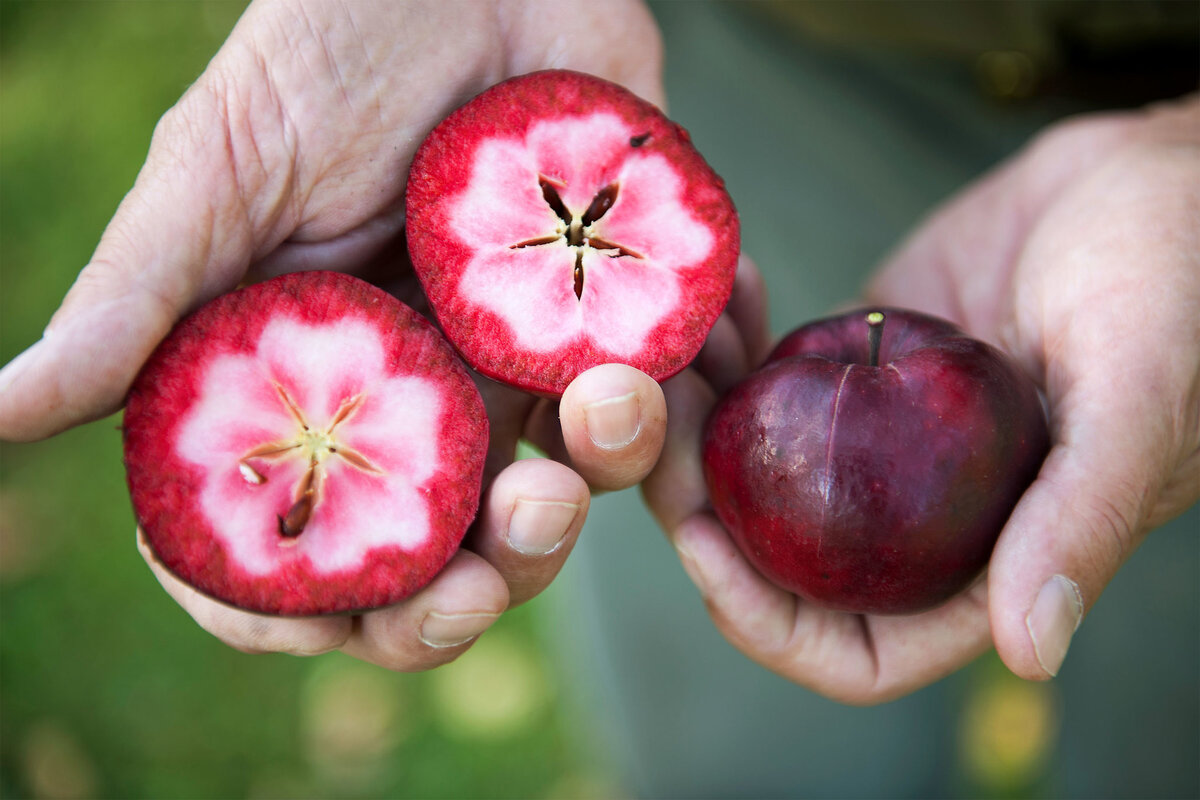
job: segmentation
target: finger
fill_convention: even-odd
[[[1113,425],[1083,425],[1068,435],[1053,449],[1036,481],[1025,493],[1001,535],[991,562],[991,619],[997,650],[1008,667],[1022,678],[1042,680],[1056,676],[1087,610],[1094,604],[1108,582],[1146,536],[1149,511],[1156,494],[1146,478],[1162,468],[1149,466],[1146,459],[1113,444]]]
[[[539,399],[481,376],[472,372],[487,409],[489,422],[489,445],[484,474],[484,485],[490,483],[500,472],[511,464],[515,458],[517,445],[525,430],[526,421]]]
[[[699,513],[685,519],[668,534],[685,570],[698,588],[715,625],[728,640],[755,661],[778,671],[796,625],[801,603],[796,596],[773,585],[758,573],[743,556],[719,522],[709,513]]]
[[[864,628],[873,646],[876,672],[874,684],[863,694],[861,702],[879,703],[901,697],[953,673],[992,648],[992,640],[988,616],[988,585],[986,577],[982,576],[969,587],[937,608],[915,615],[862,617]]]
[[[702,441],[704,424],[716,400],[715,394],[704,379],[694,370],[687,369],[662,384],[666,405],[669,410],[663,448],[656,466],[642,483],[642,492],[646,503],[664,531],[671,532],[686,518],[706,509],[708,505],[708,494],[702,467]]]
[[[675,531],[673,539],[686,571],[698,587],[717,629],[747,656],[785,678],[838,701],[858,705],[878,704],[899,697],[949,674],[986,650],[990,644],[986,606],[986,582],[978,581],[972,588],[940,607],[918,615],[895,617],[864,616],[822,609],[771,584],[753,568],[715,518],[706,513],[689,517]]]
[[[547,398],[540,398],[530,405],[523,429],[524,438],[548,457],[573,468],[570,455],[563,440],[563,427],[560,420],[559,401]]]
[[[666,422],[666,409],[662,389],[653,379],[634,368],[619,364],[605,364],[586,371],[569,384],[562,397],[559,408],[563,439],[573,466],[590,485],[600,490],[615,490],[629,487],[641,481],[655,464],[662,446]]]
[[[740,337],[751,370],[763,363],[771,348],[766,285],[756,263],[743,253],[739,259],[732,292],[726,310]]]
[[[341,649],[349,655],[394,670],[407,672],[425,670],[450,662],[467,650],[477,637],[493,624],[508,605],[507,586],[498,572],[481,557],[469,551],[460,550],[430,584],[408,599],[398,604],[362,614],[359,623]]]
[[[750,369],[750,361],[745,344],[732,318],[726,314],[721,314],[718,318],[709,333],[699,353],[694,361],[693,366],[719,394],[724,394],[746,375]]]
[[[162,119],[154,134],[146,164],[108,226],[89,264],[84,268],[48,327],[46,336],[0,376],[0,437],[25,440],[48,436],[75,424],[103,416],[117,409],[142,363],[178,318],[195,305],[233,287],[244,272],[263,230],[279,223],[279,207],[265,217],[252,219],[243,192],[258,192],[254,203],[271,205],[286,188],[275,181],[256,182],[254,187],[238,182],[245,173],[234,166],[231,150],[239,145],[236,134],[225,135],[229,111],[204,80]]]
[[[526,459],[515,463],[503,471],[489,487],[478,524],[469,539],[469,547],[489,562],[508,584],[511,607],[538,595],[557,575],[574,545],[585,520],[589,503],[589,491],[586,482],[568,467],[547,459]]]
[[[340,616],[297,618],[263,615],[234,608],[202,594],[176,577],[157,560],[139,528],[137,535],[138,549],[159,582],[171,597],[204,629],[228,645],[244,652],[253,653],[279,652],[305,656],[321,654],[341,647],[350,635],[353,624],[351,616]]]

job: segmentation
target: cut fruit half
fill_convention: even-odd
[[[129,394],[124,419],[125,461],[135,514],[156,557],[174,574],[204,593],[241,608],[270,614],[311,615],[364,610],[400,601],[428,583],[453,555],[477,510],[489,427],[480,395],[454,351],[428,322],[392,296],[356,278],[328,271],[287,275],[219,297],[180,323],[149,359]]]
[[[544,395],[558,396],[577,374],[597,364],[615,362],[627,363],[662,381],[691,362],[730,296],[739,250],[739,222],[724,184],[694,148],[686,132],[651,105],[616,84],[568,70],[523,75],[494,86],[452,114],[432,132],[415,155],[408,184],[406,228],[411,259],[444,332],[472,366],[489,377]]]

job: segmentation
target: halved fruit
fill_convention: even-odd
[[[485,375],[542,395],[558,396],[577,374],[597,364],[622,361],[662,380],[689,364],[730,296],[739,250],[739,219],[722,182],[692,145],[686,132],[651,105],[616,84],[572,71],[545,71],[514,78],[492,87],[449,116],[429,135],[415,156],[408,181],[406,228],[411,259],[444,332],[472,366]]]
[[[124,420],[125,461],[135,514],[154,553],[171,572],[204,593],[241,608],[270,614],[313,615],[368,609],[400,601],[428,583],[453,555],[477,510],[489,427],[480,395],[454,351],[428,322],[390,295],[362,281],[340,273],[310,272],[287,275],[219,297],[180,323],[149,359],[129,393]]]

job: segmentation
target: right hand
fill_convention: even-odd
[[[823,609],[771,584],[744,557],[710,508],[702,470],[701,443],[705,418],[723,390],[702,371],[687,370],[664,385],[671,419],[661,460],[644,484],[647,500],[701,592],[717,627],[740,650],[779,675],[833,698],[853,704],[879,703],[907,694],[953,672],[992,646],[1015,675],[1041,681],[1056,675],[1080,620],[1149,530],[1181,513],[1200,497],[1200,286],[1196,218],[1200,200],[1200,98],[1194,96],[1137,112],[1081,118],[1062,123],[941,208],[895,254],[867,288],[871,305],[909,306],[947,317],[973,335],[1005,346],[1045,391],[1053,445],[1039,475],[1013,510],[989,562],[987,575],[938,608],[908,616],[857,615]]]

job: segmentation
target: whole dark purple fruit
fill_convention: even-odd
[[[969,337],[949,322],[905,309],[859,310],[803,326],[783,339],[762,369],[748,377],[719,402],[708,422],[702,456],[713,508],[747,558],[771,581],[809,601],[848,612],[886,614],[915,613],[936,606],[966,587],[983,568],[1014,505],[1036,475],[1048,448],[1048,432],[1036,387],[1007,354]]]

